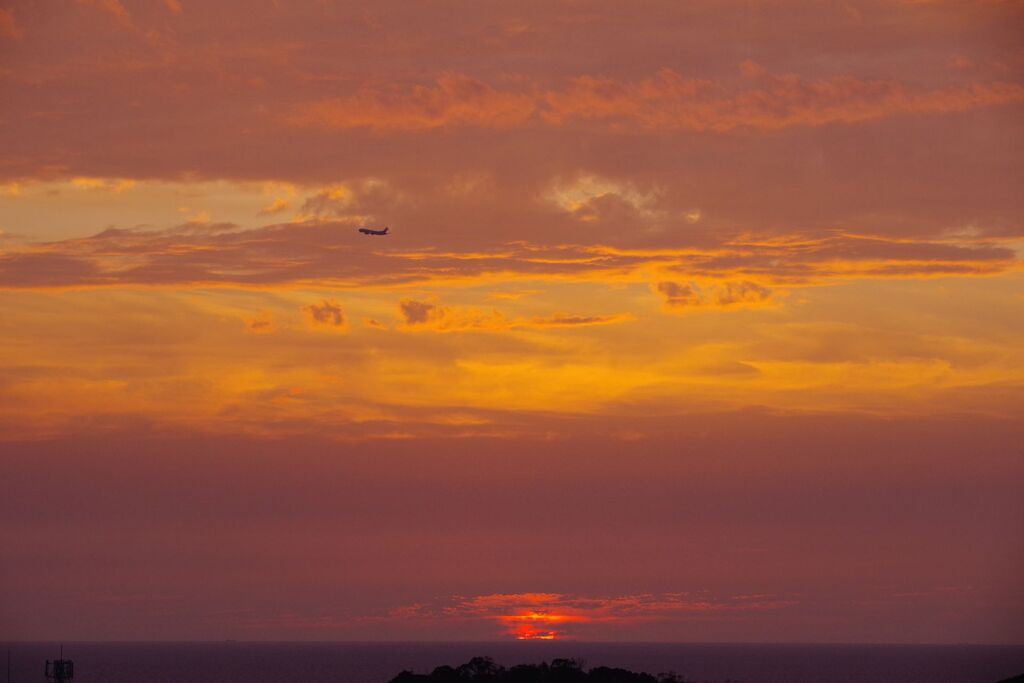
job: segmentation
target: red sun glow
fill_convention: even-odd
[[[562,634],[550,626],[561,623],[587,621],[585,617],[576,615],[556,614],[534,610],[508,615],[502,615],[497,619],[507,626],[509,634],[513,636],[518,640],[554,640],[562,638]]]
[[[526,625],[522,625],[513,634],[517,640],[555,640],[560,639],[558,632],[553,630],[539,630]]]

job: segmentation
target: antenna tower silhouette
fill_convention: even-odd
[[[63,658],[63,647],[61,644],[60,658],[56,660],[46,660],[45,671],[45,675],[46,679],[58,683],[64,683],[72,679],[74,667],[72,660]]]

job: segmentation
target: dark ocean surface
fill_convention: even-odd
[[[672,671],[699,681],[740,681],[744,683],[991,683],[1024,672],[1024,646],[930,646],[585,643],[564,642],[429,643],[64,643],[64,655],[75,662],[75,683],[383,683],[405,668],[424,673],[441,664],[458,665],[477,655],[490,656],[502,665],[533,663],[560,657],[583,659],[587,668],[604,665],[654,673]],[[54,644],[16,643],[0,645],[0,681],[6,680],[6,649],[11,651],[11,683],[42,683],[45,659],[55,659],[60,649]]]

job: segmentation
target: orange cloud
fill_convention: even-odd
[[[826,79],[807,80],[795,74],[773,75],[752,62],[745,62],[741,67],[745,78],[739,85],[699,79],[687,79],[671,69],[663,69],[656,76],[634,83],[584,76],[576,78],[567,90],[547,92],[545,99],[548,106],[540,116],[549,123],[560,126],[576,120],[638,125],[649,129],[681,129],[722,132],[742,127],[773,129],[794,126],[816,126],[832,123],[855,123],[901,114],[943,113],[1024,101],[1024,86],[1004,82],[983,83],[929,90],[915,90],[906,84],[885,80],[867,81],[851,76],[838,76]]]
[[[117,193],[130,189],[136,185],[135,181],[128,179],[116,179],[85,177],[76,177],[71,179],[71,183],[75,188],[90,190],[99,190]]]
[[[558,313],[545,317],[535,317],[526,322],[513,322],[514,326],[544,327],[576,327],[613,324],[628,321],[632,317],[627,315],[588,316]]]
[[[411,88],[382,90],[366,88],[347,98],[333,98],[299,106],[291,121],[297,125],[309,125],[333,128],[366,128],[378,130],[418,130],[452,126],[488,127],[503,128],[523,123],[531,116],[538,104],[529,94],[499,91],[480,81],[461,74],[447,74],[437,79],[433,87],[417,85]]]
[[[561,126],[590,121],[618,128],[626,126],[660,130],[678,129],[723,132],[739,128],[777,129],[793,126],[818,126],[833,123],[851,124],[903,114],[948,113],[1024,101],[1024,85],[998,81],[920,90],[896,80],[866,80],[847,75],[809,80],[795,74],[773,74],[749,60],[741,65],[741,80],[719,81],[686,77],[666,67],[653,76],[633,83],[587,75],[575,77],[564,89],[542,91],[537,85],[506,92],[464,75],[446,73],[431,87],[418,85],[403,89],[380,90],[365,88],[350,97],[330,99],[299,105],[290,122],[303,126],[412,130],[424,130],[447,126],[462,127],[505,128],[533,123]]]
[[[846,233],[827,233],[822,236],[722,235],[719,242],[689,247],[632,249],[602,245],[544,245],[518,242],[482,251],[407,251],[362,249],[349,223],[313,221],[244,231],[222,223],[190,223],[165,231],[111,229],[87,238],[14,246],[0,253],[0,289],[95,286],[264,286],[293,283],[319,283],[342,287],[428,283],[509,282],[526,279],[673,282],[680,278],[723,283],[689,301],[724,306],[751,304],[771,299],[761,288],[822,284],[853,279],[991,275],[1010,271],[1020,264],[1014,249],[983,236],[940,239],[886,238]],[[455,326],[504,327],[524,321],[503,321],[492,312],[427,310],[427,303],[408,309],[407,325],[452,323],[454,313],[462,322]],[[685,291],[671,288],[660,292],[678,304],[687,303]]]
[[[520,640],[552,640],[579,635],[586,632],[588,625],[621,625],[649,621],[666,621],[727,613],[781,610],[799,603],[790,597],[765,594],[737,594],[717,597],[705,592],[675,592],[671,593],[600,596],[587,596],[553,593],[490,594],[453,598],[404,606],[391,610],[388,615],[390,619],[439,621],[452,620],[484,620],[496,623],[505,634]]]
[[[574,622],[586,622],[587,618],[582,616],[533,611],[525,611],[517,614],[499,616],[495,618],[507,628],[506,632],[518,640],[555,640],[561,637],[562,633],[551,626]]]
[[[267,312],[261,312],[253,316],[244,319],[245,327],[246,332],[253,334],[267,334],[274,331],[274,327],[272,315]]]
[[[589,316],[558,313],[548,316],[540,316],[529,318],[509,318],[497,310],[483,311],[475,308],[442,306],[434,303],[407,299],[399,302],[399,310],[404,322],[404,329],[412,331],[430,330],[436,332],[496,331],[527,328],[564,328],[614,324],[630,320],[631,316],[625,315]]]
[[[343,215],[345,211],[351,207],[355,201],[354,193],[349,187],[341,185],[323,188],[305,200],[300,210],[301,214],[311,216],[334,215],[334,216]]]
[[[271,204],[259,210],[259,215],[271,215],[280,213],[290,208],[290,202],[285,199],[279,198],[274,200]]]
[[[750,281],[728,281],[703,288],[694,283],[684,284],[668,281],[656,284],[656,290],[664,296],[666,305],[671,308],[716,307],[722,308],[763,304],[769,302],[772,298],[773,291],[769,288]]]
[[[344,330],[347,326],[347,320],[339,303],[332,299],[329,300],[325,299],[319,304],[311,304],[302,308],[307,317],[307,319],[312,327],[319,327],[337,330]]]

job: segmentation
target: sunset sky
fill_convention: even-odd
[[[620,640],[1021,643],[1024,636],[1024,3],[1017,0],[655,1],[287,0],[0,0],[0,639],[492,640],[518,637]],[[362,236],[356,229],[386,227],[387,237]]]

